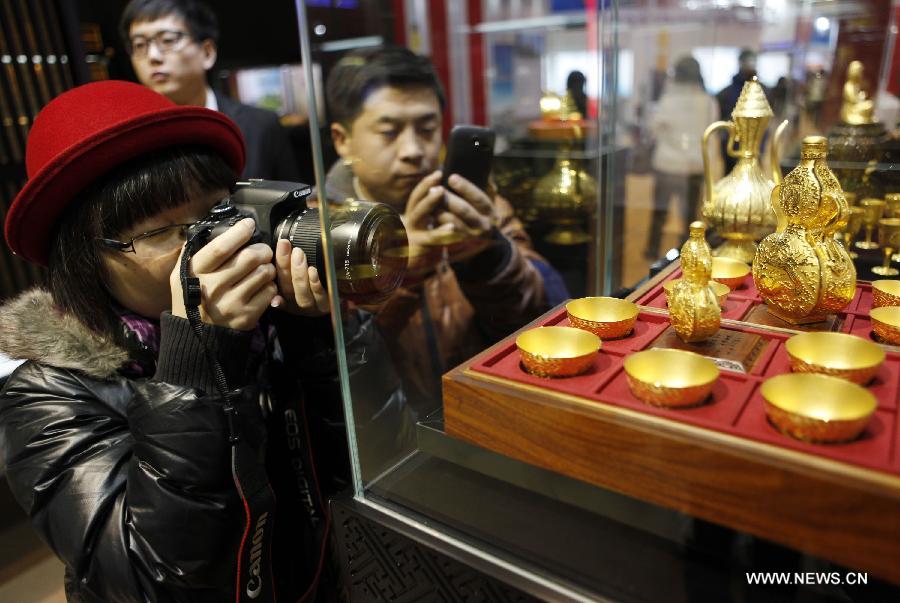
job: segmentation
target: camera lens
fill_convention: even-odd
[[[331,221],[331,238],[338,289],[341,298],[358,303],[376,303],[384,299],[400,286],[406,269],[408,242],[405,229],[398,213],[387,205],[360,201],[330,205]],[[309,264],[317,268],[321,277],[325,278],[325,262],[320,234],[319,213],[318,208],[308,208],[291,213],[280,222],[275,230],[275,239],[287,238],[294,247],[300,247],[307,256]]]

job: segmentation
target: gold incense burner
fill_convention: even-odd
[[[706,191],[702,211],[704,220],[725,239],[725,244],[717,250],[716,255],[732,258],[749,264],[753,261],[756,249],[755,242],[773,231],[776,226],[776,218],[769,201],[772,189],[780,179],[778,147],[787,122],[780,124],[771,145],[771,169],[769,174],[765,173],[760,163],[760,149],[764,132],[773,113],[762,88],[755,77],[746,83],[732,113],[732,121],[719,121],[709,125],[703,135],[703,156]],[[708,147],[709,137],[719,129],[728,129],[727,153],[738,160],[733,170],[713,185]]]
[[[845,248],[834,239],[834,234],[847,225],[849,207],[837,179],[826,164],[827,140],[820,136],[811,136],[803,139],[800,164],[772,191],[772,205],[778,220],[778,230],[760,243],[752,269],[754,282],[772,314],[792,324],[804,324],[822,321],[830,314],[840,311],[854,298],[856,286],[856,269]]]
[[[681,262],[683,277],[673,287],[667,298],[672,326],[679,337],[686,343],[703,341],[713,336],[719,330],[721,318],[721,308],[715,294],[709,286],[712,272],[712,257],[709,245],[705,239],[705,223],[697,221],[690,224],[690,237],[681,248]]]

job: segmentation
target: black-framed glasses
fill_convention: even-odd
[[[103,246],[126,253],[129,252],[143,255],[143,251],[166,250],[182,243],[186,238],[187,229],[194,223],[176,224],[155,229],[138,235],[126,242],[111,239],[101,238],[97,239]]]
[[[190,36],[188,32],[175,30],[162,30],[150,36],[137,35],[129,39],[128,50],[130,55],[139,58],[144,58],[147,54],[151,44],[155,44],[160,53],[164,54],[177,51],[184,47]]]

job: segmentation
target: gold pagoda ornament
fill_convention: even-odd
[[[846,307],[856,294],[856,269],[847,251],[833,236],[848,223],[849,207],[838,180],[826,163],[827,141],[823,136],[808,136],[802,142],[800,163],[772,192],[773,209],[778,218],[778,229],[760,243],[752,269],[753,279],[770,313],[792,324],[803,324],[819,322]]]
[[[674,286],[668,300],[671,323],[678,337],[687,343],[704,341],[716,334],[720,327],[721,309],[715,293],[710,287],[712,264],[712,253],[705,237],[706,225],[701,221],[694,221],[689,228],[690,236],[681,248],[681,264],[683,275],[679,282]]]
[[[771,145],[771,174],[767,175],[760,164],[760,148],[765,131],[773,113],[762,87],[755,77],[745,83],[732,114],[732,120],[713,122],[703,133],[703,157],[706,191],[702,211],[703,219],[726,240],[714,255],[732,258],[747,263],[752,263],[756,249],[755,242],[773,231],[777,222],[769,201],[772,189],[781,180],[778,152],[780,140],[788,121],[780,123]],[[709,137],[718,129],[727,129],[729,136],[726,148],[729,155],[738,159],[731,172],[713,185],[708,147]]]

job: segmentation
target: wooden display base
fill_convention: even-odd
[[[814,322],[802,324],[796,324],[783,319],[776,315],[765,305],[762,304],[754,307],[743,320],[748,323],[756,325],[799,331],[812,332],[823,332],[838,331],[840,328],[840,318],[836,315],[827,315],[825,319]]]
[[[686,343],[679,338],[673,327],[671,326],[650,345],[654,348],[670,348],[691,351],[713,359],[722,368],[749,374],[757,360],[768,344],[760,335],[727,329],[721,329],[711,338],[706,341],[697,343]]]
[[[779,320],[760,304],[740,320],[722,319],[723,340],[709,343],[698,352],[739,363],[746,373],[723,371],[710,403],[692,410],[655,409],[631,397],[621,368],[624,356],[651,346],[685,347],[666,334],[668,315],[662,308],[644,306],[632,337],[604,343],[592,373],[580,378],[555,380],[549,386],[537,378],[516,376],[515,334],[443,376],[445,433],[505,456],[613,491],[760,537],[859,571],[866,571],[900,585],[900,374],[897,347],[884,346],[890,357],[878,379],[866,387],[878,395],[879,404],[869,441],[846,445],[803,445],[777,433],[766,421],[758,388],[765,379],[790,370],[783,342],[796,331],[838,330],[870,338],[871,289],[862,283],[850,309],[824,323],[797,327]],[[656,300],[662,282],[677,272],[677,261],[628,298]],[[561,305],[530,325],[565,324],[565,312]],[[749,284],[729,297],[729,303],[756,295]],[[741,397],[749,401],[732,412],[730,403]],[[763,335],[762,347],[752,336]],[[858,455],[846,455],[855,445]],[[752,337],[733,337],[735,331]]]
[[[474,372],[463,365],[442,378],[446,434],[527,463],[630,496],[767,539],[900,584],[900,477],[801,453],[651,415]],[[501,348],[497,345],[475,359],[484,359]]]

